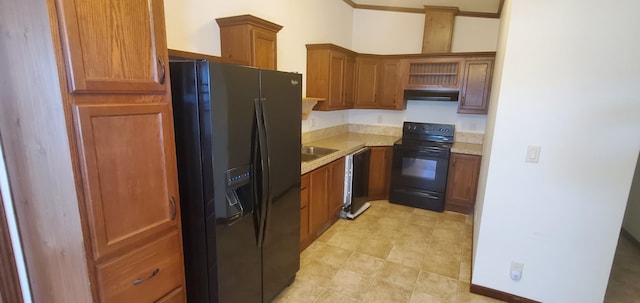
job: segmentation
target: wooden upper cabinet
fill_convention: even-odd
[[[451,51],[451,47],[455,16],[458,12],[458,9],[454,7],[443,7],[425,6],[425,21],[422,52],[423,54],[444,53],[448,53]]]
[[[74,107],[74,117],[77,133],[81,170],[89,230],[90,228],[94,259],[98,260],[111,255],[121,249],[134,246],[142,240],[147,241],[162,232],[179,226],[180,219],[173,130],[170,103],[155,104],[101,105],[78,105]]]
[[[356,63],[356,59],[351,56],[347,56],[345,61],[344,78],[344,82],[343,103],[346,108],[353,108],[355,101],[355,79]]]
[[[490,95],[490,92],[492,81],[493,66],[494,58],[481,58],[477,59],[467,59],[465,63],[465,75],[460,94],[459,106],[458,113],[469,114],[486,114],[488,109],[488,103]]]
[[[166,92],[167,86],[168,61],[164,20],[163,4],[161,0],[111,0],[107,1],[55,0],[58,12],[58,18],[62,43],[67,69],[70,92],[90,93],[95,92]]]
[[[307,89],[306,96],[314,98],[321,98],[326,99],[318,103],[313,110],[337,110],[350,108],[353,102],[354,80],[353,72],[354,70],[354,53],[343,48],[330,44],[311,44],[307,46],[307,72],[306,77]]]
[[[282,28],[282,26],[260,18],[250,15],[241,15],[232,17],[218,18],[216,21],[220,28],[221,50],[221,57],[229,62],[266,69],[277,70],[277,34]]]
[[[408,68],[405,81],[405,88],[417,90],[424,89],[447,89],[456,90],[460,88],[463,71],[464,58],[455,58],[442,57],[436,58],[411,59],[407,60]]]
[[[390,109],[403,109],[404,100],[401,87],[401,64],[400,60],[394,59],[385,59],[380,61],[380,70],[378,75],[379,79],[377,89],[377,97],[376,102],[379,108]]]
[[[357,57],[356,62],[356,86],[355,101],[354,108],[376,108],[376,101],[378,73],[379,61],[377,58],[363,57]]]
[[[401,60],[397,59],[386,59],[380,56],[367,56],[365,57],[357,57],[356,86],[356,95],[354,107],[357,108],[380,109],[402,109],[404,104],[403,99],[401,83],[402,76],[401,69]]]

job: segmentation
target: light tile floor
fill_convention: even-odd
[[[339,220],[318,239],[301,253],[301,267],[294,282],[273,301],[279,303],[297,302],[336,303],[346,302],[423,303],[493,303],[501,301],[469,293],[472,235],[472,217],[452,212],[440,213],[393,204],[386,201],[372,201],[372,207],[353,221]]]
[[[640,303],[640,250],[627,238],[622,234],[619,239],[606,294],[604,303]]]

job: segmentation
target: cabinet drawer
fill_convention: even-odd
[[[160,299],[164,295],[181,286],[183,282],[183,269],[180,242],[177,232],[173,232],[146,246],[108,262],[97,266],[98,288],[102,302],[153,302]]]
[[[168,294],[159,300],[154,303],[185,303],[185,294],[184,289],[181,287],[177,289]]]

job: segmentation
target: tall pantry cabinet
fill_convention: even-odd
[[[77,208],[67,205],[64,214],[81,223],[70,234],[79,235],[84,249],[84,262],[76,260],[75,266],[86,264],[86,270],[79,270],[83,276],[70,272],[71,280],[86,280],[93,302],[185,302],[184,273],[178,189],[167,50],[162,0],[119,0],[99,1],[77,0],[48,0],[46,7],[49,17],[51,50],[56,62],[62,111],[50,115],[64,115],[72,171],[77,199]],[[61,302],[69,299],[68,294],[60,293],[46,299],[51,288],[66,282],[47,281],[35,274],[31,282],[32,291],[37,301]],[[27,265],[38,252],[27,252],[30,241],[42,235],[34,233],[21,235],[25,240]],[[27,220],[29,209],[16,205],[18,220]],[[44,9],[39,1],[29,0],[16,11],[30,5],[33,10]],[[28,272],[44,270],[28,266]],[[47,256],[49,262],[56,262],[56,257]],[[44,171],[49,164],[42,162]],[[13,178],[15,182],[29,181]],[[20,20],[12,25],[19,27]],[[44,247],[41,253],[47,255]]]

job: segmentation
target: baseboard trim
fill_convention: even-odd
[[[622,235],[626,237],[636,248],[640,249],[640,241],[634,237],[631,233],[629,233],[626,229],[622,228],[621,231]]]
[[[513,303],[541,303],[541,302],[529,299],[515,295],[493,289],[473,284],[471,284],[470,288],[470,292],[503,301]]]

